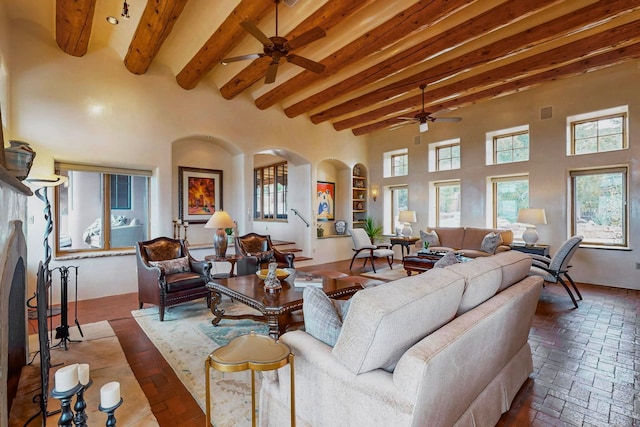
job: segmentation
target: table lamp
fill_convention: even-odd
[[[215,212],[210,218],[205,225],[204,228],[217,228],[213,240],[215,252],[217,257],[225,257],[228,243],[227,236],[224,228],[232,228],[236,226],[229,214],[221,210]]]
[[[398,222],[404,222],[405,224],[402,230],[402,235],[405,237],[411,237],[413,231],[410,224],[417,222],[416,215],[416,211],[405,210],[399,212]]]
[[[518,215],[517,222],[527,225],[522,237],[526,246],[534,246],[539,237],[535,225],[540,224],[547,224],[545,210],[541,208],[523,208],[519,210]]]

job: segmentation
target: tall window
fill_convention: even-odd
[[[404,176],[408,175],[408,153],[402,154],[391,155],[392,171],[392,176]]]
[[[397,186],[389,188],[391,197],[391,219],[390,228],[391,232],[395,234],[397,227],[404,225],[400,223],[398,221],[399,212],[408,209],[408,186]]]
[[[287,220],[287,195],[288,181],[287,162],[280,163],[254,169],[254,219],[259,220]]]
[[[584,236],[583,244],[587,244],[607,246],[627,246],[627,185],[628,171],[627,167],[612,167],[614,168],[570,171],[572,195],[572,235],[580,235]]]
[[[529,207],[529,183],[528,176],[513,176],[509,177],[491,178],[493,198],[493,226],[497,228],[512,229],[515,238],[521,239],[525,227],[517,222],[519,209]]]
[[[436,167],[438,171],[445,170],[460,169],[460,143],[450,145],[440,146],[436,148],[436,159],[437,157]]]
[[[493,137],[494,164],[499,164],[525,161],[529,161],[529,134],[527,130],[526,132],[512,133]]]
[[[577,155],[625,149],[626,143],[626,113],[623,113],[589,120],[575,121],[571,123],[572,149],[572,153]]]
[[[64,163],[56,163],[57,173],[68,177],[68,184],[56,187],[55,198],[56,233],[58,237],[56,244],[56,253],[87,251],[105,251],[130,247],[148,238],[149,184],[150,171],[112,168]]]
[[[441,227],[456,227],[460,226],[460,183],[456,181],[457,182],[449,182],[435,183],[436,206],[438,207],[436,218],[436,226]]]

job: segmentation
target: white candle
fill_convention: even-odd
[[[78,375],[79,381],[82,385],[86,385],[89,383],[90,379],[90,369],[89,364],[78,364]]]
[[[177,222],[178,220],[178,218],[174,218],[173,221],[173,222]]]
[[[189,224],[188,220],[187,222],[186,220],[184,223],[184,226],[188,226]]]
[[[177,222],[178,225],[181,225],[182,224],[182,220],[178,219]]]
[[[78,385],[78,364],[73,364],[61,368],[56,371],[55,376],[55,390],[58,392],[65,392],[72,389]]]
[[[110,382],[104,385],[103,385],[100,391],[101,403],[102,408],[110,408],[116,405],[120,402],[120,384],[117,382]]]

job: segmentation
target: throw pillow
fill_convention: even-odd
[[[319,340],[332,347],[335,345],[342,328],[343,320],[346,315],[351,300],[333,300],[327,296],[322,289],[311,286],[307,286],[303,292],[303,307],[305,331]]]
[[[441,245],[439,239],[439,237],[435,231],[425,232],[427,231],[420,230],[420,238],[423,243],[423,247],[425,241],[429,243],[429,247],[439,246]]]
[[[165,274],[171,274],[183,272],[187,272],[191,271],[188,257],[186,255],[185,257],[177,258],[169,260],[161,261],[148,261],[151,265],[164,268]]]
[[[252,253],[248,253],[247,255],[256,257],[259,263],[262,263],[271,261],[274,257],[274,251],[272,250],[268,250],[270,251]]]
[[[500,233],[491,232],[485,236],[482,241],[480,249],[481,250],[490,254],[495,254],[496,249],[502,242],[502,238]]]
[[[459,261],[454,251],[448,251],[448,252],[434,264],[434,268],[443,268],[447,266],[453,265],[458,263]]]

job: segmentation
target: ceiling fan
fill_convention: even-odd
[[[420,88],[422,92],[422,110],[417,114],[413,117],[402,117],[401,119],[405,120],[405,122],[393,128],[394,129],[398,127],[403,126],[410,123],[419,123],[419,127],[420,133],[426,132],[428,129],[428,122],[459,122],[463,119],[459,117],[435,117],[431,116],[431,113],[425,111],[425,92],[426,84],[421,84]]]
[[[275,36],[268,37],[250,21],[243,21],[240,26],[264,45],[263,53],[257,53],[227,58],[221,61],[221,65],[227,65],[228,63],[251,59],[261,58],[267,56],[273,58],[266,72],[265,83],[269,84],[274,82],[276,77],[278,66],[282,58],[293,64],[297,65],[315,73],[321,73],[326,69],[324,65],[303,57],[290,53],[291,51],[301,47],[326,36],[326,32],[320,27],[315,27],[290,41],[283,37],[278,37],[278,5],[281,0],[275,0],[276,8],[276,27]]]

